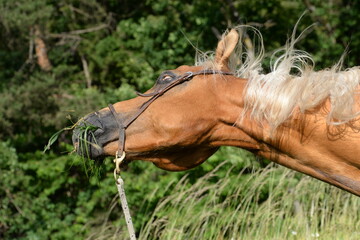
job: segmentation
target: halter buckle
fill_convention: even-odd
[[[193,77],[194,75],[194,73],[192,72],[187,72],[184,74],[188,74],[184,77],[184,80],[186,80]]]
[[[120,166],[124,159],[125,159],[126,155],[125,151],[123,151],[121,157],[118,152],[119,151],[116,151],[115,158],[113,161],[115,163],[114,176],[116,180],[117,178],[117,174],[120,173]]]

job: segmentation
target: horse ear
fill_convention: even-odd
[[[215,55],[215,62],[219,70],[229,70],[228,63],[230,57],[233,52],[234,51],[239,39],[239,35],[237,31],[233,28],[227,35],[222,37],[221,41],[218,43]]]

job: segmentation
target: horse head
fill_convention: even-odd
[[[237,96],[246,83],[244,79],[237,78],[229,73],[228,61],[238,42],[239,34],[233,30],[218,43],[213,63],[201,66],[181,66],[175,69],[164,71],[158,78],[154,86],[144,94],[133,99],[116,103],[113,105],[115,117],[108,107],[107,107],[84,117],[84,121],[98,128],[93,132],[91,141],[97,144],[90,144],[88,153],[91,158],[100,158],[115,154],[119,147],[119,127],[116,117],[121,122],[128,122],[125,133],[124,146],[127,161],[138,159],[150,161],[160,168],[174,171],[190,169],[200,164],[215,152],[222,145],[231,144],[235,139],[234,135],[239,134],[239,130],[233,127],[238,118],[242,102]],[[250,137],[243,133],[247,148],[256,148]],[[73,140],[75,147],[79,150],[79,131],[74,131]],[[153,97],[155,92],[159,95],[145,109],[141,110],[144,105]],[[168,87],[181,78],[187,78],[173,86]],[[234,102],[236,107],[240,109],[234,109]],[[231,93],[229,89],[235,89]],[[163,91],[166,87],[169,90]]]

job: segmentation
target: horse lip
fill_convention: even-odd
[[[79,142],[74,143],[75,151],[78,155],[83,157],[86,158],[91,158],[89,159],[97,160],[101,159],[105,157],[103,154],[103,150],[100,145],[95,146],[94,143],[88,144],[88,145],[84,147],[88,149],[86,150],[82,149],[78,146],[80,145]]]

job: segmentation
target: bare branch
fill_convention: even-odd
[[[30,35],[29,46],[29,52],[27,61],[31,62],[33,60],[34,56],[33,57],[34,49],[34,40],[33,35],[34,37],[33,30],[32,28]]]
[[[29,46],[28,57],[24,63],[22,65],[18,71],[20,72],[24,71],[23,70],[27,65],[32,63],[34,59],[34,28],[32,28],[30,29],[29,38]]]
[[[76,35],[71,35],[66,33],[62,33],[56,34],[57,33],[52,33],[48,35],[49,37],[54,38],[59,38],[63,39],[66,38],[70,39],[81,40],[82,38],[80,36]]]
[[[248,22],[245,24],[252,26],[260,28],[261,27],[268,28],[272,27],[276,25],[277,24],[272,21],[273,20],[268,20],[264,23],[252,22]]]
[[[51,37],[57,38],[67,36],[65,37],[72,38],[79,38],[79,36],[76,36],[81,34],[88,33],[98,31],[109,27],[108,24],[100,24],[100,25],[93,27],[85,29],[76,30],[68,32],[61,33],[49,34],[50,38]]]
[[[48,37],[53,38],[58,38],[61,40],[55,45],[62,45],[67,43],[66,39],[71,40],[76,40],[74,41],[78,43],[79,42],[83,39],[80,35],[83,34],[98,31],[106,28],[110,28],[108,24],[100,24],[100,25],[93,27],[90,28],[77,30],[68,32],[58,33],[52,33],[48,34]]]
[[[220,40],[222,36],[220,32],[217,28],[213,27],[211,27],[211,29],[214,34],[217,38],[219,40]]]
[[[327,31],[329,36],[332,36],[334,31],[331,25],[325,19],[320,16],[317,16],[313,14],[316,9],[317,8],[313,5],[307,0],[303,0],[303,2],[309,11],[310,12],[310,16],[313,20],[314,21],[318,22],[322,25],[324,26]]]
[[[92,84],[92,81],[88,66],[88,64],[84,56],[82,55],[80,55],[83,67],[84,74],[86,79],[87,87],[87,88],[91,88]]]
[[[93,17],[89,15],[89,14],[82,10],[73,6],[74,5],[68,4],[70,5],[66,5],[70,8],[69,9],[82,15],[89,19]]]

